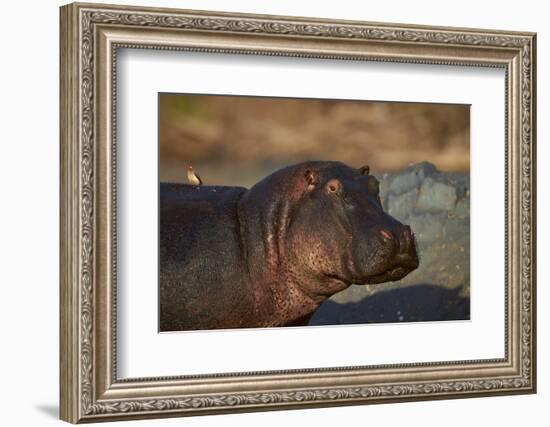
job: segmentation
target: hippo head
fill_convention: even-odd
[[[257,209],[247,217],[257,217],[256,238],[261,235],[267,259],[261,268],[281,264],[309,295],[328,296],[343,289],[352,284],[372,284],[398,280],[419,266],[414,236],[409,226],[404,225],[383,211],[379,194],[379,183],[366,167],[355,169],[338,162],[306,162],[279,170],[253,187],[245,199],[245,204],[254,204]]]
[[[287,258],[312,274],[334,279],[345,284],[372,284],[398,280],[419,266],[414,236],[409,226],[404,225],[383,211],[379,194],[379,183],[375,177],[369,174],[369,167],[354,169],[340,163],[332,162],[313,162],[301,168],[303,184],[297,183],[304,190],[299,202],[295,204],[287,231]],[[334,280],[326,282],[329,289],[312,289],[312,291],[331,293]]]
[[[296,185],[303,190],[300,200],[294,204],[286,235],[287,258],[312,274],[337,280],[326,281],[327,289],[312,289],[312,291],[333,293],[334,282],[341,282],[347,286],[351,284],[373,284],[399,280],[418,267],[418,259],[414,236],[409,226],[403,224],[383,211],[379,194],[379,181],[370,174],[367,165],[357,170],[336,162],[313,162],[300,168],[303,184],[298,181]],[[301,180],[299,174],[295,179]]]

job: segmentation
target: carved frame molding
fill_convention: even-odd
[[[61,419],[76,422],[319,406],[535,392],[536,381],[535,302],[535,34],[525,33],[297,18],[86,4],[73,4],[61,7],[61,68],[60,103],[61,167],[61,321],[60,342]],[[284,371],[167,378],[117,380],[116,373],[116,131],[116,51],[121,47],[340,59],[501,67],[506,69],[507,80],[506,161],[506,338],[504,359]]]

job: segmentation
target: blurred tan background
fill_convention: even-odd
[[[470,157],[469,142],[469,105],[459,105],[275,98],[231,96],[161,94],[159,99],[160,179],[164,182],[186,182],[186,166],[193,165],[205,183],[215,185],[238,185],[249,187],[268,174],[282,166],[307,160],[338,160],[356,168],[368,163],[374,172],[390,172],[402,169],[412,163],[428,161],[436,165],[439,170],[469,172]]]

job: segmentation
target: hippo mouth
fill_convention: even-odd
[[[387,282],[400,280],[408,274],[413,271],[418,267],[419,263],[417,256],[411,256],[407,254],[402,256],[401,262],[393,265],[381,272],[367,276],[364,284],[377,284]]]
[[[400,280],[414,269],[403,267],[396,267],[379,274],[368,276],[365,282],[367,284],[377,284],[387,282]]]

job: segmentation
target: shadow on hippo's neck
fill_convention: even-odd
[[[285,263],[285,247],[284,243],[291,211],[291,204],[287,201],[277,201],[267,204],[262,202],[248,192],[241,199],[238,208],[238,216],[243,259],[251,280],[268,277],[270,281],[276,279],[282,273],[281,268]]]

